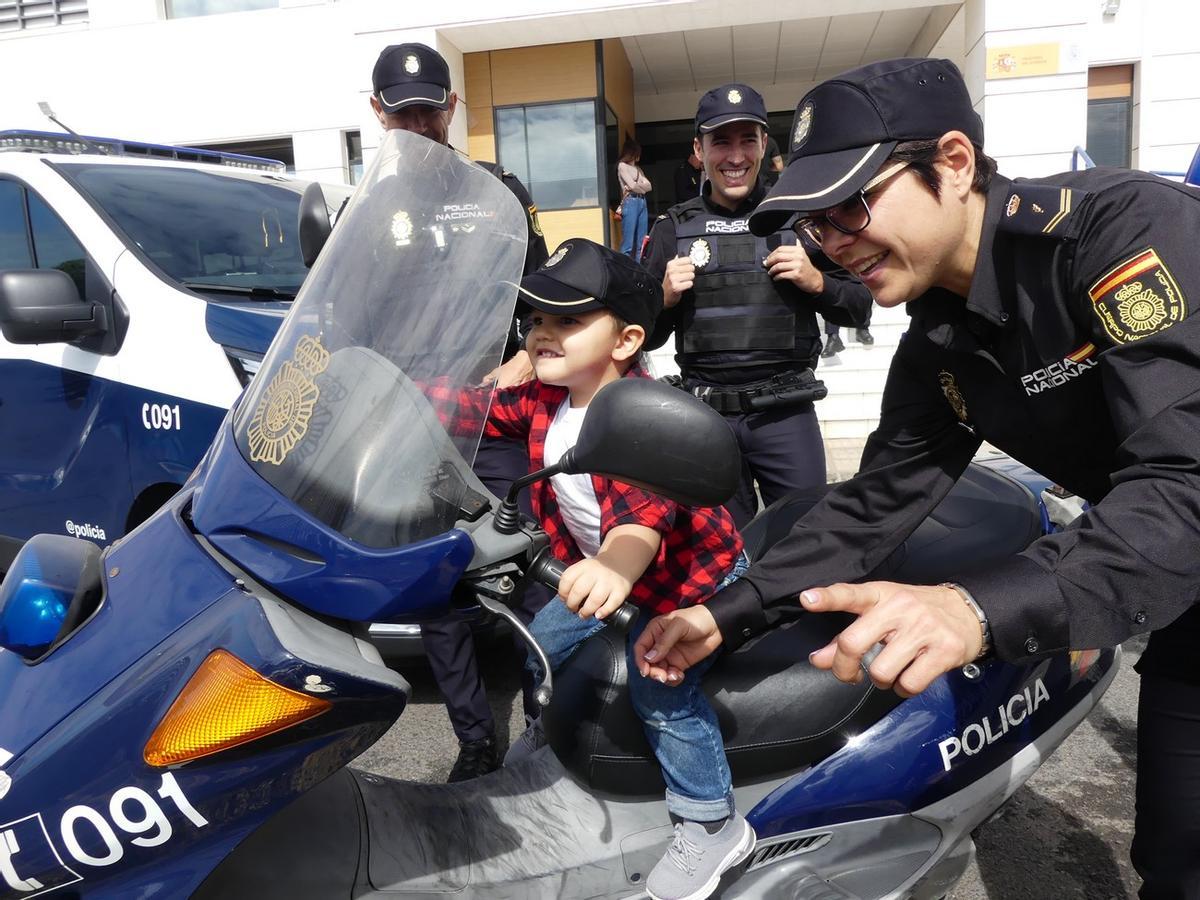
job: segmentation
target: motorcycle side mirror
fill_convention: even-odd
[[[647,379],[622,379],[606,386],[592,399],[575,446],[566,452],[557,464],[516,480],[495,518],[495,527],[504,533],[514,533],[518,526],[515,497],[523,487],[556,474],[596,474],[647,490],[687,506],[717,506],[729,501],[738,487],[741,469],[740,452],[732,430],[718,413],[688,393],[664,383]]]
[[[315,181],[306,187],[301,198],[298,211],[298,226],[297,230],[303,262],[307,268],[311,268],[332,232],[332,225],[322,186]]]

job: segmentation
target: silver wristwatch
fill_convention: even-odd
[[[959,584],[951,582],[944,582],[940,586],[952,589],[957,593],[968,607],[977,616],[981,629],[981,649],[976,659],[988,658],[993,652],[991,628],[985,613],[967,589]]]

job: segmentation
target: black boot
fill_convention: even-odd
[[[823,359],[829,359],[845,349],[839,334],[834,333],[827,336],[827,340],[825,346],[820,355]]]
[[[448,778],[448,783],[464,781],[487,774],[499,768],[501,760],[495,735],[491,734],[475,741],[460,741],[460,751]]]
[[[861,327],[856,330],[856,337],[860,344],[864,346],[869,346],[874,344],[874,339],[867,327]]]

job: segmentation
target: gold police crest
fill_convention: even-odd
[[[743,99],[741,92],[736,89],[731,89],[727,94],[727,101],[733,104],[740,104]]]
[[[1187,316],[1186,300],[1173,276],[1153,248],[1148,248],[1119,264],[1100,277],[1088,290],[1094,310],[1109,337],[1117,343],[1133,342],[1155,334],[1172,326]]]
[[[410,216],[406,211],[400,210],[395,213],[392,220],[391,231],[397,247],[401,247],[409,245],[414,231],[414,227]]]
[[[264,392],[256,408],[247,432],[251,460],[279,466],[305,435],[320,391],[313,379],[328,367],[329,353],[316,338],[304,335],[296,345],[291,359],[284,362]]]
[[[417,75],[420,71],[420,62],[418,58],[415,54],[409,54],[404,58],[403,65],[404,71],[410,75]]]
[[[688,257],[691,262],[698,268],[702,268],[707,265],[711,258],[711,250],[708,242],[703,239],[697,239],[690,245]]]
[[[955,375],[943,369],[938,375],[938,379],[941,389],[957,418],[963,423],[967,423],[968,411],[964,399],[957,385]]]

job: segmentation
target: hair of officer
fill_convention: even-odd
[[[620,155],[620,161],[625,163],[632,164],[637,162],[640,158],[642,149],[639,143],[631,136],[627,136],[622,147]]]
[[[928,139],[902,142],[895,147],[889,158],[898,162],[907,162],[911,170],[916,173],[928,189],[936,196],[940,194],[941,178],[935,164],[941,153],[939,146],[939,139]],[[972,141],[975,158],[975,167],[972,189],[979,192],[986,192],[997,169],[997,162],[985,154],[981,146]]]

